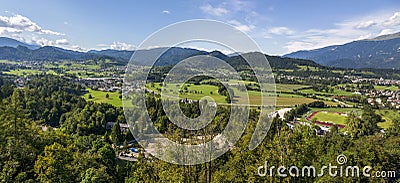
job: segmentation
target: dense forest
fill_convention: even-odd
[[[259,114],[256,109],[251,111],[245,133],[229,152],[209,163],[199,165],[187,166],[171,164],[152,157],[144,157],[144,150],[139,148],[139,161],[133,162],[116,159],[117,149],[115,145],[123,144],[133,139],[130,132],[121,132],[118,128],[120,123],[125,123],[124,113],[122,109],[108,104],[88,102],[82,98],[84,89],[67,78],[47,75],[32,76],[24,88],[17,88],[11,81],[0,77],[0,124],[2,128],[0,132],[0,182],[386,182],[395,182],[400,180],[400,122],[396,120],[385,134],[380,133],[376,124],[382,119],[369,106],[364,109],[361,118],[351,115],[347,116],[349,134],[345,135],[334,126],[328,135],[320,136],[315,133],[315,127],[299,126],[292,129],[286,123],[308,111],[309,106],[325,106],[320,103],[299,106],[286,115],[284,119],[274,118],[267,136],[259,147],[253,150],[247,148]],[[284,178],[276,175],[268,176],[259,176],[256,171],[268,161],[268,166],[299,166],[312,165],[318,168],[329,164],[338,165],[335,158],[342,153],[347,157],[347,165],[358,166],[372,166],[371,175],[378,171],[396,171],[396,177],[389,178],[369,177],[352,177],[340,176],[332,177],[327,173],[320,177],[306,176],[291,176]],[[149,113],[159,130],[176,139],[182,133],[166,119],[159,101],[153,93],[148,93],[147,104]],[[220,107],[217,113],[217,120],[206,127],[217,133],[223,129],[229,113],[227,107]],[[194,117],[199,115],[198,104],[184,105],[180,107],[187,116]],[[110,131],[106,127],[107,122],[117,123]]]

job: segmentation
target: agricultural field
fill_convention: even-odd
[[[18,62],[6,60],[0,60],[0,64],[18,64]]]
[[[397,86],[392,86],[394,85],[390,86],[384,86],[374,85],[374,89],[377,90],[386,90],[395,91],[400,90]]]
[[[294,90],[298,90],[304,88],[311,87],[307,85],[290,84],[276,84],[276,91],[277,93],[282,92],[293,92]]]
[[[94,77],[98,75],[99,74],[97,74],[94,72],[87,71],[83,70],[69,70],[71,71],[67,71],[66,73],[75,75],[76,77],[81,78],[85,78]]]
[[[279,106],[291,106],[304,104],[313,102],[317,100],[309,98],[298,98],[282,97],[277,97],[277,100],[276,105]]]
[[[112,92],[98,91],[87,88],[88,93],[85,93],[83,97],[88,101],[92,101],[102,103],[107,103],[113,105],[117,107],[122,107],[122,100],[119,98],[121,94],[118,92]],[[107,99],[106,96],[107,92],[109,95],[109,97]],[[92,97],[92,99],[89,99],[89,95],[93,96]]]
[[[187,88],[188,92],[180,94],[180,98],[186,98],[195,100],[199,100],[205,96],[209,96],[213,98],[217,103],[222,103],[222,104],[226,103],[225,99],[226,97],[222,95],[218,94],[218,86],[206,85],[207,84],[198,85],[190,84],[186,84],[183,86]],[[280,93],[276,95],[276,106],[291,106],[298,105],[306,103],[310,103],[317,100],[316,99],[306,98],[303,96],[291,94],[284,94]],[[256,91],[248,91],[249,101],[251,105],[261,105],[261,99],[260,92]],[[277,84],[277,88],[281,90],[289,91],[293,91],[295,89],[309,87],[305,85],[297,85],[281,84]],[[243,103],[247,100],[244,98],[246,96],[244,92],[240,92],[238,89],[234,88],[235,98],[236,103]],[[159,82],[153,84],[149,83],[145,86],[153,91],[160,92],[162,87]],[[169,91],[172,89],[178,89],[176,85],[170,84],[163,88],[164,90]],[[329,101],[324,101],[327,105],[336,107],[337,103]]]
[[[300,69],[298,70],[307,71],[307,70],[310,71],[318,71],[318,68],[317,67],[309,66],[296,66]]]
[[[13,70],[2,72],[5,74],[20,76],[25,76],[29,75],[42,74],[43,72],[44,71],[29,69],[16,69],[18,70]]]
[[[341,90],[335,89],[334,90],[332,93],[324,92],[317,92],[312,89],[307,89],[303,90],[300,90],[298,91],[305,94],[314,95],[312,94],[317,95],[334,95],[343,96],[347,96],[356,95],[352,92],[349,92]]]
[[[292,69],[277,69],[277,71],[286,72],[290,73],[295,71]],[[276,75],[275,71],[273,74]]]
[[[50,70],[44,71],[32,69],[15,69],[17,70],[4,71],[3,73],[5,74],[19,76],[25,76],[39,74],[45,74],[43,73],[47,74],[58,75],[60,74],[57,74],[54,70]]]
[[[82,69],[91,70],[100,69],[101,67],[100,65],[95,63],[94,61],[89,60],[84,63],[78,63],[71,61],[64,61],[60,62],[48,63],[44,64],[44,67],[50,69],[64,69],[69,70]]]

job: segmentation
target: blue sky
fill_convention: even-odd
[[[396,0],[342,0],[328,1],[314,0],[304,1],[275,0],[255,1],[233,0],[211,1],[168,1],[164,0],[156,1],[152,0],[140,1],[99,1],[90,0],[86,1],[70,0],[61,1],[47,0],[36,1],[2,0],[0,8],[0,36],[12,37],[30,43],[57,46],[70,49],[86,51],[92,49],[133,49],[152,33],[172,23],[193,19],[212,19],[222,21],[232,25],[245,32],[257,42],[265,53],[279,55],[299,50],[312,49],[335,44],[341,44],[352,41],[400,31],[400,2]]]

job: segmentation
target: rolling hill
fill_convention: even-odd
[[[23,46],[17,46],[16,48],[12,47],[4,46],[6,47],[0,47],[0,59],[4,60],[19,61],[50,61],[71,60],[80,61],[92,59],[97,59],[105,56],[93,54],[89,54],[87,53],[68,50],[56,47],[50,46],[41,47],[37,49],[33,50]]]

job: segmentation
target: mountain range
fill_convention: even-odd
[[[144,50],[136,50],[132,51],[124,50],[103,50],[99,51],[95,50],[91,50],[87,52],[83,52],[73,51],[51,46],[46,46],[34,49],[29,49],[23,42],[15,42],[19,44],[16,44],[0,47],[0,59],[16,61],[30,60],[31,61],[55,61],[68,60],[83,61],[91,59],[95,60],[98,59],[108,59],[125,65],[130,59],[134,52],[136,60],[132,60],[133,63],[141,65],[149,65],[153,62],[151,59],[160,55],[155,65],[162,66],[173,65],[189,57],[200,55],[209,55],[223,60],[235,66],[247,64],[240,55],[244,55],[248,56],[254,54],[262,54],[257,52],[249,53],[237,53],[229,55],[225,55],[219,51],[212,51],[210,52],[189,48],[172,47],[165,51],[165,48],[156,48]],[[279,68],[292,69],[299,65],[320,66],[314,62],[309,60],[286,58],[275,56],[270,56],[266,55],[272,67]]]
[[[385,35],[370,39],[355,41],[341,45],[330,46],[318,49],[303,51],[299,51],[284,55],[285,57],[307,59],[312,60],[322,65],[346,68],[391,68],[400,69],[400,33]]]
[[[18,46],[20,46],[27,47],[27,48],[32,50],[40,48],[40,46],[38,45],[24,43],[17,40],[6,37],[0,37],[0,47],[6,47],[4,46],[16,48]]]
[[[0,59],[16,61],[26,60],[37,61],[50,61],[71,60],[82,61],[92,59],[109,59],[120,63],[125,64],[129,61],[133,53],[137,54],[133,62],[142,65],[148,65],[152,62],[149,58],[154,58],[155,55],[161,55],[156,62],[156,65],[172,65],[186,58],[198,55],[210,55],[227,61],[228,60],[234,63],[241,59],[237,55],[246,53],[238,53],[226,55],[218,51],[209,52],[188,48],[173,47],[164,53],[165,48],[158,48],[143,50],[114,50],[110,49],[98,51],[99,50],[91,50],[87,52],[81,52],[64,49],[52,46],[41,46],[24,43],[10,38],[0,37]],[[268,60],[275,62],[269,64],[281,67],[286,67],[282,64],[288,64],[295,61],[299,64],[314,65],[314,61],[319,65],[346,68],[391,68],[400,69],[400,32],[393,34],[380,36],[375,38],[355,41],[341,45],[335,45],[313,50],[299,51],[282,56],[267,56]]]

